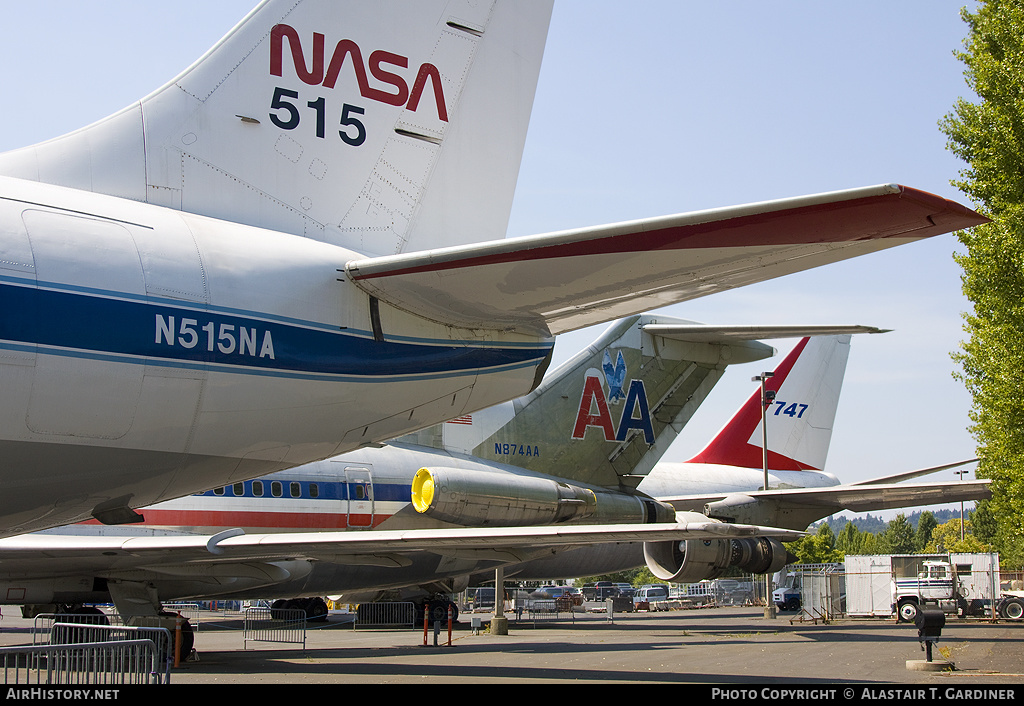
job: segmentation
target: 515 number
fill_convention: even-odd
[[[270,113],[270,118],[274,125],[285,130],[294,130],[299,126],[301,118],[300,109],[294,101],[299,101],[299,92],[278,87],[275,91],[271,103],[271,109],[276,112]],[[366,139],[366,130],[364,124],[357,116],[365,113],[364,109],[350,104],[343,104],[339,124],[344,128],[338,131],[339,136],[346,144],[356,147],[362,145]],[[323,139],[326,137],[326,99],[322,96],[306,103],[306,108],[312,110],[316,120],[315,131],[316,137]]]

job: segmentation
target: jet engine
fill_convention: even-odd
[[[659,580],[681,583],[691,583],[718,577],[726,568],[735,567],[754,574],[764,574],[777,572],[796,558],[776,539],[761,537],[759,538],[689,540],[675,542],[650,542],[644,544],[644,555],[647,566]],[[681,520],[685,521],[687,515],[692,515],[694,521],[707,521],[708,517],[695,513],[679,513]]]
[[[437,520],[465,526],[520,526],[553,524],[584,520],[596,522],[643,523],[672,521],[675,512],[668,506],[649,499],[612,491],[595,490],[571,484],[553,477],[440,467],[421,469],[415,474],[412,485],[412,505],[417,512]]]

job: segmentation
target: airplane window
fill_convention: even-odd
[[[353,484],[352,486],[353,495],[353,499],[362,500],[366,498],[365,492],[365,488],[361,485],[357,484]]]
[[[274,497],[282,497],[283,493],[283,486],[281,482],[277,481],[273,481],[271,484],[271,492]]]
[[[290,497],[297,498],[301,496],[301,488],[300,483],[296,482],[290,482]]]
[[[222,486],[218,488],[214,489],[214,495],[221,496],[225,495],[225,490]]]
[[[236,483],[232,486],[233,494],[239,497],[244,496],[245,492],[244,487],[244,483]]]
[[[263,483],[262,481],[252,481],[252,492],[255,497],[262,497],[264,492]]]
[[[319,498],[319,491],[317,483],[310,483],[309,488],[309,493],[311,498]]]

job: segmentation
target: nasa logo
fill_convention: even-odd
[[[636,429],[643,432],[646,443],[653,444],[655,440],[647,396],[643,380],[637,379],[631,380],[626,394],[622,391],[626,376],[626,365],[620,350],[616,362],[612,366],[610,353],[605,351],[603,366],[609,390],[607,396],[601,380],[597,375],[588,375],[585,380],[572,437],[574,439],[583,439],[588,427],[600,427],[606,441],[623,442],[630,430]],[[624,397],[625,401],[617,429],[613,424],[609,409],[609,401],[616,403]]]
[[[361,97],[395,106],[404,106],[409,110],[415,112],[429,83],[434,96],[438,118],[447,123],[448,117],[440,72],[434,64],[424,63],[419,67],[411,89],[405,77],[385,67],[409,68],[409,61],[407,57],[380,50],[372,52],[365,63],[358,45],[353,40],[341,39],[335,46],[329,63],[325,62],[325,38],[323,34],[313,33],[310,69],[297,30],[287,24],[278,24],[271,31],[270,54],[270,74],[282,78],[284,67],[284,45],[287,40],[296,76],[308,85],[334,89],[347,59],[351,70],[355,74]],[[372,87],[369,82],[367,68],[374,79],[388,86],[388,91]]]

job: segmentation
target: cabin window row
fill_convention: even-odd
[[[302,484],[296,481],[291,482],[254,480],[254,481],[234,483],[230,486],[217,488],[212,491],[213,495],[218,496],[253,497],[265,497],[268,493],[272,497],[285,497],[285,485],[287,485],[288,498],[299,498],[306,497],[315,499],[320,496],[318,483],[307,483],[307,494],[303,494]],[[207,493],[199,493],[204,496]]]

